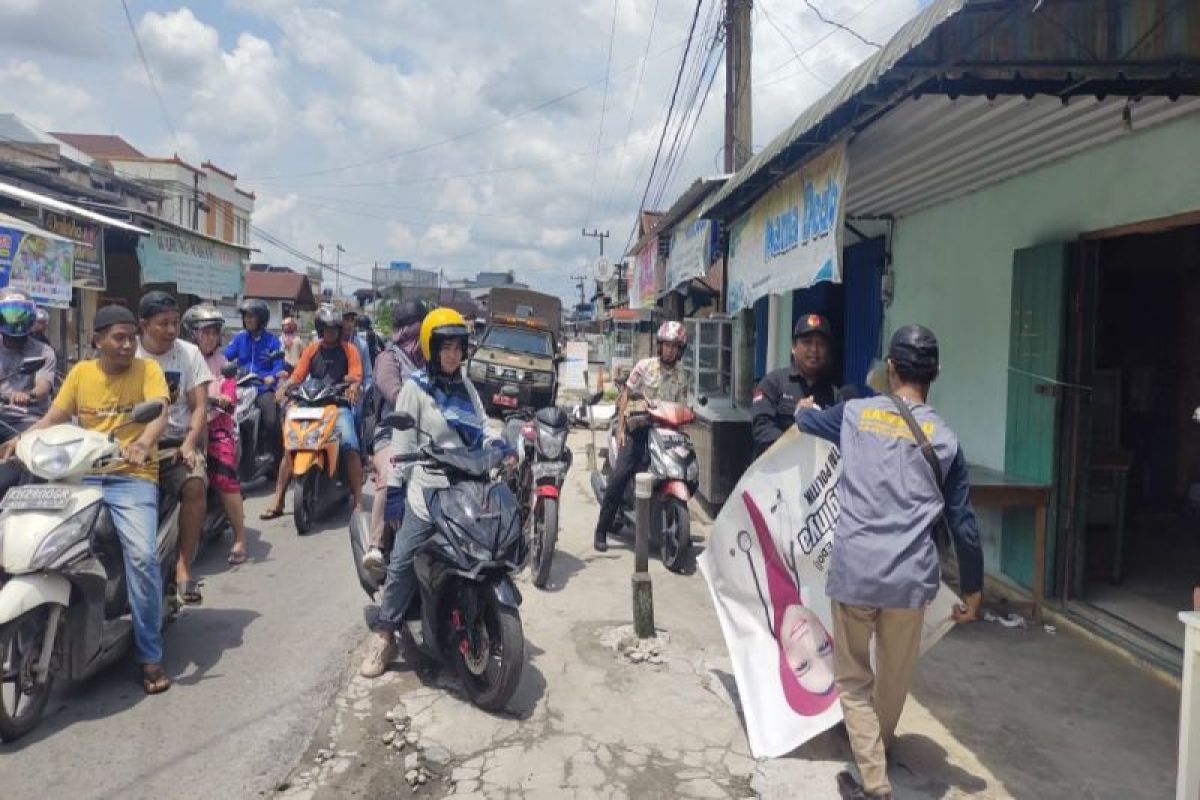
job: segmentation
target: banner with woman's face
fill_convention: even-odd
[[[700,568],[708,582],[733,665],[751,749],[756,758],[783,756],[843,719],[835,688],[831,607],[824,588],[839,512],[837,488],[842,462],[837,447],[792,429],[746,471],[716,520],[708,546],[700,558]],[[956,596],[944,583],[926,613],[922,652],[948,632]]]

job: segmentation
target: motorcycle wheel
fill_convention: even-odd
[[[465,632],[456,637],[452,657],[466,693],[473,704],[486,711],[502,711],[519,684],[524,658],[524,638],[519,614],[516,609],[502,606],[487,588],[470,586],[464,590],[477,592],[478,612],[476,637],[479,642],[478,653],[471,653]]]
[[[558,500],[553,498],[543,498],[536,505],[533,515],[532,559],[533,569],[532,582],[538,588],[545,588],[549,580],[558,531]]]
[[[48,629],[49,607],[39,606],[0,627],[0,741],[13,741],[32,731],[41,721],[52,689],[54,678],[54,663],[52,659],[50,673],[42,684],[36,681],[34,672]]]
[[[315,467],[300,479],[293,482],[293,502],[295,525],[298,535],[304,535],[311,530],[316,520],[317,500],[317,492],[319,477]]]
[[[683,572],[686,568],[690,558],[692,547],[690,532],[690,515],[687,505],[678,497],[670,497],[659,504],[660,522],[659,530],[660,536],[660,552],[663,564],[672,572]]]

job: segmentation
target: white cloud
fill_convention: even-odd
[[[163,14],[152,12],[146,13],[136,26],[139,38],[158,79],[166,83],[191,84],[205,72],[220,54],[219,36],[216,29],[198,20],[189,8],[183,7],[175,11]]]
[[[83,121],[93,119],[94,101],[89,94],[76,86],[48,77],[35,62],[24,60],[10,60],[0,68],[0,85],[4,86],[4,98],[8,109],[16,112],[42,130],[60,130],[77,126]]]

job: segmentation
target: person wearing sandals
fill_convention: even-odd
[[[72,368],[46,414],[29,428],[29,432],[68,422],[75,416],[81,428],[108,435],[114,431],[123,462],[115,469],[86,477],[84,483],[99,487],[119,537],[128,581],[126,588],[131,609],[135,655],[141,666],[140,680],[147,695],[164,692],[172,685],[163,668],[162,610],[163,588],[157,553],[158,500],[156,454],[157,444],[167,425],[166,413],[147,425],[128,424],[131,410],[137,403],[155,400],[167,404],[169,393],[163,371],[154,360],[136,358],[138,325],[134,314],[124,307],[112,305],[100,308],[95,314],[93,343],[98,357],[80,362]],[[15,448],[15,438],[0,448],[0,458],[8,458]]]
[[[420,344],[420,329],[427,312],[425,304],[418,300],[408,300],[394,307],[392,318],[393,341],[376,358],[373,371],[376,390],[376,418],[382,421],[395,406],[402,387],[414,373],[427,365]],[[390,532],[385,523],[386,498],[392,501],[391,506],[398,506],[388,518],[402,517],[403,491],[399,486],[389,492],[387,479],[391,473],[391,429],[381,423],[376,429],[373,444],[373,454],[375,497],[372,508],[370,547],[363,558],[363,567],[382,580],[386,567],[385,553],[390,551]]]
[[[136,357],[154,360],[163,369],[171,396],[167,414],[167,429],[161,444],[164,448],[178,447],[177,456],[159,463],[159,483],[161,496],[179,496],[179,543],[175,576],[179,603],[187,605],[201,604],[200,583],[191,576],[191,563],[195,556],[206,511],[207,477],[206,441],[208,384],[212,381],[211,373],[197,346],[179,338],[180,314],[178,303],[173,295],[162,291],[151,291],[141,298],[139,306],[142,333]]]
[[[237,428],[233,415],[237,401],[236,380],[221,373],[227,362],[220,349],[224,317],[215,306],[204,304],[191,307],[183,316],[184,327],[197,345],[212,375],[208,395],[214,407],[209,411],[208,422],[207,472],[210,485],[217,490],[223,507],[234,533],[234,543],[227,558],[229,565],[241,565],[247,558],[244,510],[240,484],[237,475]]]

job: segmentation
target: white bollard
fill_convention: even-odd
[[[1186,628],[1184,649],[1179,738],[1179,753],[1176,800],[1200,800],[1200,612],[1179,612],[1179,618]]]

